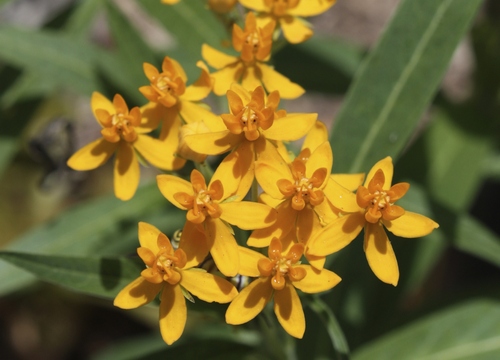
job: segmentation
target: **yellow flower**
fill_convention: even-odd
[[[114,300],[114,305],[123,309],[132,309],[148,304],[161,292],[160,298],[159,321],[161,334],[165,342],[169,345],[179,339],[183,332],[187,317],[187,310],[183,292],[186,291],[206,302],[226,303],[231,301],[238,293],[234,286],[224,279],[213,275],[198,268],[192,268],[186,264],[186,255],[181,247],[174,251],[169,239],[155,227],[142,221],[139,225],[139,239],[141,247],[137,248],[137,253],[145,263],[146,267],[138,278],[121,290]]]
[[[262,84],[268,92],[279,91],[282,98],[289,99],[297,98],[304,93],[304,89],[276,71],[270,66],[263,63],[269,60],[272,43],[272,37],[275,24],[272,20],[264,26],[260,27],[257,26],[255,15],[250,11],[246,16],[245,28],[241,29],[238,25],[234,24],[232,39],[234,48],[241,53],[239,57],[228,55],[213,48],[205,44],[202,47],[202,55],[209,65],[218,70],[211,74],[215,80],[214,89],[214,93],[220,96],[226,93],[233,82],[240,82],[245,89],[252,90]]]
[[[68,166],[76,170],[91,170],[103,165],[115,152],[114,175],[114,189],[116,197],[122,200],[129,200],[134,195],[139,183],[140,173],[138,160],[135,151],[139,152],[146,160],[156,167],[163,169],[168,169],[169,163],[162,155],[162,142],[143,134],[152,131],[150,123],[160,117],[158,106],[152,103],[141,108],[135,107],[129,110],[122,96],[117,94],[111,102],[100,93],[94,92],[91,99],[91,105],[95,118],[103,128],[101,131],[102,137],[78,150],[67,162]]]
[[[275,210],[266,205],[252,202],[241,201],[243,196],[238,195],[239,179],[233,175],[232,164],[222,163],[217,169],[207,187],[203,175],[197,170],[191,171],[191,183],[172,175],[158,175],[157,180],[160,191],[172,204],[183,210],[187,210],[186,216],[187,220],[182,233],[180,245],[186,252],[188,265],[200,263],[210,252],[219,270],[226,276],[235,276],[238,272],[240,266],[237,243],[228,224],[235,225],[244,230],[251,230],[268,226],[276,220]]]
[[[213,113],[197,103],[209,95],[213,85],[213,81],[210,76],[206,67],[201,61],[196,64],[202,71],[197,81],[189,86],[186,87],[187,77],[181,65],[173,59],[165,57],[162,64],[161,72],[155,67],[147,62],[143,64],[144,71],[146,76],[150,82],[150,85],[140,87],[139,90],[149,101],[163,105],[163,122],[159,139],[164,142],[165,148],[162,152],[171,160],[171,166],[169,170],[173,170],[181,168],[185,163],[187,159],[175,156],[179,144],[180,128],[183,122],[190,123],[206,120],[210,123],[214,121],[213,118],[217,118]]]
[[[230,110],[230,114],[221,115],[222,121],[212,124],[211,128],[218,127],[218,131],[204,134],[186,136],[185,140],[188,146],[196,152],[211,155],[218,155],[233,149],[232,156],[237,158],[236,165],[239,169],[245,169],[250,182],[253,178],[253,163],[268,146],[274,146],[265,140],[288,141],[297,140],[304,136],[313,125],[317,118],[317,114],[287,114],[282,110],[275,112],[280,100],[279,92],[273,92],[267,98],[262,87],[258,86],[254,91],[249,92],[240,85],[233,83],[227,94]]]
[[[244,0],[238,0],[242,5],[259,13],[258,24],[262,26],[272,21],[278,22],[283,32],[285,38],[291,43],[299,43],[304,41],[311,37],[313,33],[308,24],[303,21],[300,17],[308,17],[318,15],[326,11],[335,4],[335,0]]]
[[[172,5],[177,3],[181,0],[161,0],[161,2],[165,4]]]
[[[276,237],[271,241],[268,251],[268,258],[247,248],[239,247],[241,264],[240,275],[252,277],[259,277],[242,290],[232,301],[226,312],[226,322],[235,325],[246,323],[256,317],[264,308],[269,301],[274,297],[274,311],[280,324],[292,336],[301,339],[305,331],[305,319],[300,299],[295,288],[307,293],[317,293],[331,289],[341,281],[339,276],[328,270],[318,271],[307,265],[301,265],[300,260],[303,250],[303,244],[294,244],[285,256],[282,251],[282,244]]]
[[[317,255],[328,255],[341,249],[347,245],[364,229],[364,248],[369,265],[376,276],[382,281],[396,286],[399,279],[399,271],[396,256],[383,226],[395,235],[408,238],[422,237],[430,233],[439,226],[436,222],[422,215],[407,211],[394,203],[406,193],[409,187],[409,183],[399,183],[391,186],[393,171],[392,159],[388,157],[374,164],[367,177],[364,186],[359,186],[355,198],[358,211],[347,213],[331,223],[318,233],[309,243],[309,253]]]

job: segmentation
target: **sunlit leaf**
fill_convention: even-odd
[[[352,172],[367,171],[375,162],[388,155],[396,158],[407,142],[429,102],[434,95],[454,50],[468,27],[482,1],[478,0],[406,0],[401,3],[384,34],[359,71],[335,122],[331,139],[333,151],[336,157],[335,165],[338,172]]]

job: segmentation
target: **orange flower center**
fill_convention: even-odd
[[[165,75],[162,73],[157,78],[155,77],[152,78],[154,84],[160,92],[167,92],[175,96],[178,85],[170,79],[170,77]]]
[[[281,290],[285,287],[287,277],[292,281],[297,281],[303,279],[306,274],[305,270],[294,266],[301,263],[299,262],[304,250],[303,244],[294,244],[286,256],[281,253],[282,247],[281,243],[278,239],[274,238],[271,242],[269,249],[269,258],[259,260],[258,267],[261,276],[270,276],[272,285],[275,290]]]
[[[104,127],[101,131],[102,136],[108,141],[115,143],[122,139],[128,142],[134,142],[137,138],[137,134],[134,128],[140,125],[141,121],[141,114],[138,107],[135,107],[128,112],[127,109],[117,109],[116,114],[111,114],[107,111],[103,109],[96,109],[96,115],[100,122]]]
[[[308,203],[314,206],[321,204],[324,199],[324,193],[319,187],[323,184],[327,175],[327,171],[326,168],[317,169],[310,178],[306,177],[305,172],[306,169],[305,164],[301,159],[300,161],[300,156],[292,162],[291,166],[292,174],[294,179],[293,183],[287,179],[281,179],[276,183],[281,193],[287,197],[292,197],[292,208],[298,211],[302,210]]]
[[[384,190],[383,187],[385,180],[385,176],[382,170],[378,169],[374,176],[368,185],[368,188],[359,185],[356,195],[358,206],[365,209],[365,220],[371,223],[376,223],[382,218],[390,221],[398,218],[405,213],[404,209],[394,204],[396,200],[400,199],[407,191],[409,187],[409,183],[399,183],[394,185],[388,190]]]
[[[211,184],[209,189],[206,188],[204,177],[198,170],[193,170],[191,174],[191,182],[193,186],[193,193],[192,195],[182,192],[175,193],[174,196],[175,200],[177,201],[188,210],[187,215],[187,220],[197,224],[203,223],[207,215],[213,218],[218,218],[222,214],[222,210],[216,201],[220,200],[224,193],[222,183],[218,179]]]

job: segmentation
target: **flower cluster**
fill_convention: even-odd
[[[102,137],[79,150],[67,162],[75,170],[90,170],[102,165],[115,153],[114,186],[116,196],[124,201],[133,197],[139,182],[139,156],[158,169],[169,171],[156,177],[161,195],[178,208],[187,212],[178,248],[174,249],[166,235],[152,225],[140,222],[138,254],[146,266],[139,277],[122,290],[115,299],[115,305],[126,310],[152,302],[160,294],[160,330],[166,343],[171,344],[181,336],[186,322],[187,310],[184,297],[191,299],[191,294],[206,302],[230,303],[226,313],[227,324],[244,324],[255,317],[273,300],[277,320],[290,335],[302,339],[306,326],[299,293],[317,293],[329,290],[340,282],[340,277],[324,267],[326,257],[348,245],[364,228],[364,248],[369,265],[377,277],[384,282],[396,285],[399,277],[397,261],[384,227],[398,237],[421,237],[439,226],[427,217],[410,212],[395,204],[408,190],[409,183],[392,184],[393,166],[390,156],[375,164],[364,181],[364,174],[332,174],[333,156],[326,127],[313,113],[288,113],[279,107],[281,98],[296,98],[305,91],[268,65],[277,28],[292,43],[303,41],[312,35],[312,30],[297,17],[317,15],[333,5],[334,0],[262,0],[254,1],[240,0],[240,4],[258,13],[248,12],[243,28],[235,24],[232,30],[232,43],[239,56],[227,55],[207,45],[202,46],[202,57],[216,70],[212,74],[202,61],[197,64],[201,71],[200,77],[189,87],[182,65],[166,56],[159,70],[153,64],[144,63],[145,78],[150,82],[139,89],[147,101],[146,105],[130,109],[119,94],[111,101],[98,93],[92,94],[91,105],[96,119],[102,127]],[[217,115],[201,102],[213,91],[217,95],[226,95],[229,112]],[[256,279],[242,289],[236,288],[226,279],[240,275]],[[209,1],[210,7],[222,14],[233,7],[236,1]],[[249,232],[247,247],[238,245],[233,230],[234,226]],[[189,161],[195,164],[188,181],[173,173]],[[284,143],[304,139],[300,153],[290,154]],[[221,162],[211,175],[208,155],[220,155]],[[214,260],[216,270],[208,272],[199,267],[209,257]],[[268,257],[248,247],[267,248]],[[158,128],[158,138],[147,135]],[[178,2],[162,0],[169,5]]]

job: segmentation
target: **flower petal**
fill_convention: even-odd
[[[287,11],[288,14],[293,15],[305,17],[309,17],[313,16],[318,15],[326,11],[335,4],[336,0],[326,0],[322,1],[300,1],[296,7],[292,8]]]
[[[169,153],[165,151],[165,143],[159,140],[146,135],[139,135],[134,143],[134,148],[152,165],[160,169],[169,170],[173,170],[173,165],[177,158],[173,153],[169,154]]]
[[[293,281],[292,284],[297,288],[306,293],[316,293],[326,291],[332,288],[338,284],[342,280],[339,276],[333,272],[326,269],[320,270],[315,269],[308,265],[299,265],[296,267],[300,267],[305,269],[307,274],[302,280],[298,281]]]
[[[304,142],[301,148],[303,150],[307,148],[313,153],[317,147],[322,144],[326,141],[328,141],[328,131],[324,123],[320,121],[316,121],[314,125],[310,130],[304,140]]]
[[[259,152],[259,156],[256,162],[255,174],[258,182],[264,191],[266,193],[276,199],[283,199],[284,195],[280,191],[277,184],[279,180],[285,179],[294,184],[294,179],[289,166],[285,159],[281,156],[276,147],[271,142],[267,141],[265,143],[265,148]]]
[[[392,158],[389,156],[377,162],[371,169],[366,177],[364,185],[366,188],[375,175],[377,170],[381,169],[383,171],[385,180],[382,188],[388,191],[391,186],[393,175],[393,167]]]
[[[241,86],[242,84],[243,88],[249,91],[254,91],[257,87],[262,86],[262,73],[258,65],[253,65],[255,66],[250,66],[246,67],[242,73],[241,82]]]
[[[399,279],[399,271],[396,257],[391,244],[381,223],[366,223],[365,227],[364,246],[365,253],[370,267],[376,276],[383,282],[396,286]]]
[[[132,145],[124,141],[120,141],[114,164],[114,189],[116,197],[122,200],[128,200],[133,197],[139,184],[140,174],[139,164],[134,150]]]
[[[237,147],[237,148],[224,158],[217,168],[210,182],[212,183],[219,179],[224,185],[224,193],[221,199],[226,199],[231,196],[238,196],[237,201],[241,201],[248,192],[253,182],[255,176],[254,165],[254,156],[251,142],[245,141]]]
[[[185,137],[186,144],[194,151],[200,153],[210,155],[218,155],[226,152],[235,147],[241,140],[243,136],[231,134],[228,129],[224,131],[201,134],[190,135]]]
[[[164,147],[161,152],[166,158],[165,163],[169,165],[170,170],[177,170],[184,166],[186,160],[176,156],[176,154],[179,144],[179,134],[182,121],[178,112],[177,106],[169,108],[165,108],[161,131],[158,139],[164,143]]]
[[[333,163],[333,156],[331,147],[329,141],[326,141],[315,149],[307,161],[306,166],[306,177],[311,178],[316,170],[322,168],[326,168],[328,174],[330,174]],[[328,175],[325,180],[320,188],[324,187],[328,179]]]
[[[162,337],[165,342],[169,345],[179,339],[183,332],[186,323],[187,315],[187,309],[185,299],[180,285],[175,285],[165,284],[161,297],[159,324]]]
[[[124,309],[133,309],[147,304],[153,300],[163,287],[163,283],[157,284],[151,283],[149,282],[141,276],[136,279],[120,291],[116,297],[113,304],[118,307]]]
[[[270,301],[273,291],[270,279],[267,277],[263,277],[255,280],[242,290],[233,300],[226,311],[225,317],[227,324],[237,325],[245,323],[253,319],[263,310],[266,304]]]
[[[197,65],[202,71],[199,77],[196,82],[187,87],[183,95],[180,96],[181,100],[186,101],[198,101],[203,99],[209,95],[212,89],[213,83],[207,68],[204,62],[198,61]]]
[[[301,339],[305,331],[305,317],[300,299],[293,285],[287,281],[286,286],[281,290],[274,292],[274,310],[279,322],[288,334],[294,337]]]
[[[174,196],[177,193],[182,192],[180,193],[194,194],[193,188],[191,183],[187,181],[176,176],[163,174],[157,176],[157,184],[162,195],[169,201],[174,205],[180,209],[185,210],[187,209],[175,199]]]
[[[141,247],[144,247],[150,250],[155,255],[158,253],[159,249],[157,245],[158,235],[162,232],[157,228],[149,223],[143,222],[139,222],[138,227],[138,236]]]
[[[183,270],[181,284],[185,289],[202,300],[206,302],[228,303],[235,297],[239,294],[234,285],[221,277],[205,272],[201,271],[198,269],[192,269],[190,270]]]
[[[223,68],[222,69],[211,74],[214,79],[214,84],[213,91],[216,95],[220,96],[225,95],[227,91],[230,87],[232,83],[239,81],[244,70],[243,64],[239,63],[235,63]]]
[[[206,44],[202,44],[202,56],[209,65],[216,69],[220,69],[225,67],[238,61],[238,58],[234,56],[226,54]]]
[[[264,133],[267,139],[285,141],[295,141],[306,135],[314,124],[317,118],[317,113],[293,113],[283,117],[274,119],[273,125],[269,129],[264,131]]]
[[[247,247],[239,246],[240,267],[239,274],[250,277],[259,277],[260,273],[257,265],[260,259],[268,259],[264,255],[248,248]]]
[[[259,12],[266,12],[270,10],[265,4],[265,0],[239,0],[239,3],[245,7]]]
[[[112,102],[99,92],[93,92],[91,98],[91,107],[94,115],[97,120],[98,118],[96,114],[96,110],[101,109],[106,111],[111,115],[115,114],[116,110]]]
[[[271,67],[262,63],[258,63],[258,67],[262,73],[261,80],[265,87],[268,93],[270,93],[275,90],[279,91],[280,97],[283,99],[294,99],[300,97],[305,91],[301,86],[293,82],[289,79],[276,71]]]
[[[354,240],[361,231],[365,223],[364,213],[360,212],[345,215],[333,221],[316,234],[309,242],[307,252],[313,255],[324,256],[331,254],[340,250],[349,244],[353,240]]]
[[[386,228],[395,235],[407,238],[415,238],[425,236],[432,232],[432,231],[440,226],[435,222],[426,216],[411,212],[407,211],[406,210],[405,214],[398,218],[390,221],[386,220],[382,220]]]
[[[288,16],[280,18],[280,24],[283,31],[283,35],[290,43],[295,44],[303,42],[310,38],[313,34],[312,30],[307,24],[304,20],[298,18],[293,16]],[[312,2],[309,0],[308,4]]]
[[[363,181],[365,177],[365,173],[358,173],[356,174],[332,174],[331,173],[330,178],[337,182],[338,184],[351,191],[353,191],[357,190],[359,186],[363,184]]]
[[[292,208],[290,199],[287,199],[276,208],[277,212],[277,219],[275,223],[268,227],[261,229],[254,230],[248,240],[246,245],[257,247],[263,247],[268,246],[273,238],[283,238],[294,229],[297,215],[297,211]]]
[[[179,245],[179,248],[183,249],[186,255],[187,262],[182,269],[188,269],[197,266],[203,262],[206,258],[209,253],[209,249],[205,233],[202,230],[199,225],[186,221],[186,222],[183,228]]]
[[[235,239],[227,225],[222,220],[209,218],[205,222],[205,230],[207,237],[207,242],[210,249],[210,252],[220,272],[226,276],[230,277],[234,276],[238,273],[240,264],[238,246]]]
[[[244,201],[242,202],[233,202],[221,203],[219,204],[222,210],[221,219],[222,219],[230,224],[235,225],[244,230],[250,230],[266,228],[275,222],[277,218],[277,211],[267,205],[253,202]]]
[[[343,187],[330,177],[323,191],[327,199],[337,208],[344,212],[352,213],[361,210],[357,202],[355,194],[349,190]]]
[[[180,101],[180,113],[185,122],[189,124],[194,123],[199,121],[203,121],[212,132],[225,131],[226,127],[221,118],[213,113],[208,109],[195,103],[188,101]]]
[[[67,164],[72,169],[81,171],[94,169],[104,164],[113,154],[118,147],[118,143],[111,143],[102,138],[101,138],[88,144],[79,150],[68,159]]]

